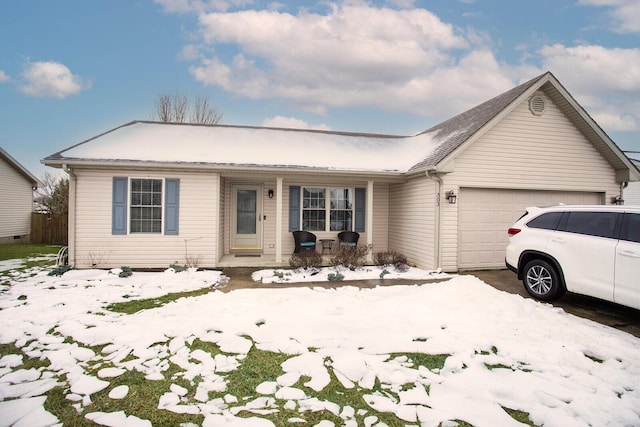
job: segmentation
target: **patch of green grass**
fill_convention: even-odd
[[[19,369],[23,369],[27,370],[32,369],[38,369],[46,367],[50,365],[49,359],[30,358],[23,353],[20,348],[17,347],[13,344],[0,344],[0,357],[13,354],[23,356],[23,363],[17,367],[11,368],[16,370]]]
[[[163,373],[166,379],[153,381],[145,380],[145,374],[138,371],[128,371],[117,377],[109,379],[111,386],[91,396],[92,404],[82,409],[84,414],[97,411],[104,412],[112,412],[123,411],[128,415],[133,415],[140,418],[149,420],[155,426],[178,426],[183,423],[192,423],[201,425],[204,420],[203,415],[180,414],[158,408],[159,399],[165,393],[170,392],[170,387],[173,383],[186,388],[191,392],[185,397],[188,401],[193,394],[193,387],[183,379],[174,376],[182,370],[171,363],[169,369]],[[124,399],[112,399],[107,396],[111,390],[122,385],[129,386],[129,392]]]
[[[220,396],[229,393],[240,398],[248,397],[253,398],[259,396],[255,388],[260,384],[267,381],[275,381],[279,376],[283,374],[281,364],[292,356],[290,355],[261,350],[254,347],[253,346],[248,353],[245,359],[242,360],[241,364],[236,370],[229,372],[226,376],[228,386],[227,391]]]
[[[506,407],[502,407],[513,419],[527,425],[534,427],[537,426],[530,420],[530,416],[529,413],[528,413],[518,410],[511,409]]]
[[[34,244],[0,244],[0,261],[12,259],[23,259],[31,257],[36,257],[43,254],[57,254],[61,247],[62,246],[56,245]]]
[[[125,302],[121,302],[108,305],[106,309],[114,312],[126,314],[132,314],[143,310],[157,308],[162,306],[170,302],[186,297],[194,297],[204,295],[213,291],[213,288],[203,288],[193,291],[187,291],[167,294],[158,298],[135,300]]]
[[[398,357],[405,356],[409,359],[407,360],[412,363],[414,368],[422,366],[430,370],[441,369],[443,368],[446,360],[450,355],[448,354],[438,354],[414,353],[394,353],[390,354],[390,360]]]
[[[509,366],[502,364],[489,364],[485,363],[484,365],[490,370],[499,369],[507,369],[512,370],[514,369],[510,366]]]
[[[597,363],[604,363],[604,360],[599,358],[592,354],[589,354],[585,353],[584,356]]]

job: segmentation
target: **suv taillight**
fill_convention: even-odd
[[[509,236],[513,236],[519,233],[522,230],[519,228],[509,228],[507,232]]]

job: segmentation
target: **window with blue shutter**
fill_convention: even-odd
[[[167,178],[165,181],[165,235],[179,235],[179,179],[171,179]]]
[[[114,177],[113,180],[112,203],[112,235],[127,235],[127,209],[128,187],[128,177]]]
[[[366,188],[355,188],[355,232],[365,232],[366,214],[365,216],[366,198]]]
[[[300,226],[300,186],[289,186],[289,231],[296,231],[301,229]]]

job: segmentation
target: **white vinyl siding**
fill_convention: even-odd
[[[143,268],[167,268],[171,263],[185,264],[187,255],[192,259],[197,258],[199,267],[214,267],[217,262],[217,243],[218,175],[214,174],[163,172],[144,173],[145,178],[158,179],[169,177],[180,179],[180,234],[173,236],[158,234],[137,233],[125,235],[112,235],[112,181],[114,176],[140,176],[140,172],[85,170],[75,170],[77,178],[76,193],[76,220],[74,262],[77,267],[84,268],[93,266],[110,268],[124,266]]]
[[[13,239],[14,236],[26,236],[30,234],[30,230],[33,192],[32,191],[32,183],[28,180],[10,164],[6,162],[4,158],[0,157],[0,239],[7,238]]]
[[[523,102],[479,139],[469,146],[455,158],[454,172],[445,175],[443,193],[452,189],[460,194],[458,204],[452,206],[444,201],[443,230],[443,268],[447,271],[458,270],[458,207],[466,202],[460,188],[475,188],[599,193],[606,202],[619,193],[615,170],[593,146],[562,113],[547,95],[541,94],[545,97],[546,109],[543,115],[535,116],[529,111],[527,100]]]
[[[624,188],[624,195],[625,205],[636,206],[640,206],[640,182],[631,182],[625,190]]]
[[[388,230],[389,240],[389,249],[399,252],[405,255],[410,263],[424,269],[433,269],[437,267],[435,257],[435,238],[436,234],[435,223],[436,216],[435,195],[435,181],[421,177],[409,181],[404,184],[392,184],[389,189],[389,226]]]

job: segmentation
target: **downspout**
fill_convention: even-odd
[[[443,181],[439,174],[434,170],[426,170],[426,176],[436,182],[435,202],[436,204],[435,217],[434,256],[436,264],[435,268],[441,268],[442,265],[441,260],[441,209],[442,211],[440,194],[443,187]]]
[[[72,169],[67,164],[63,164],[62,168],[69,176],[69,189],[68,212],[68,259],[69,265],[74,266],[75,264],[75,238],[76,234],[75,229],[76,203],[76,176]]]
[[[627,188],[627,187],[629,183],[628,181],[625,181],[620,183],[620,197],[624,202],[624,189]]]

